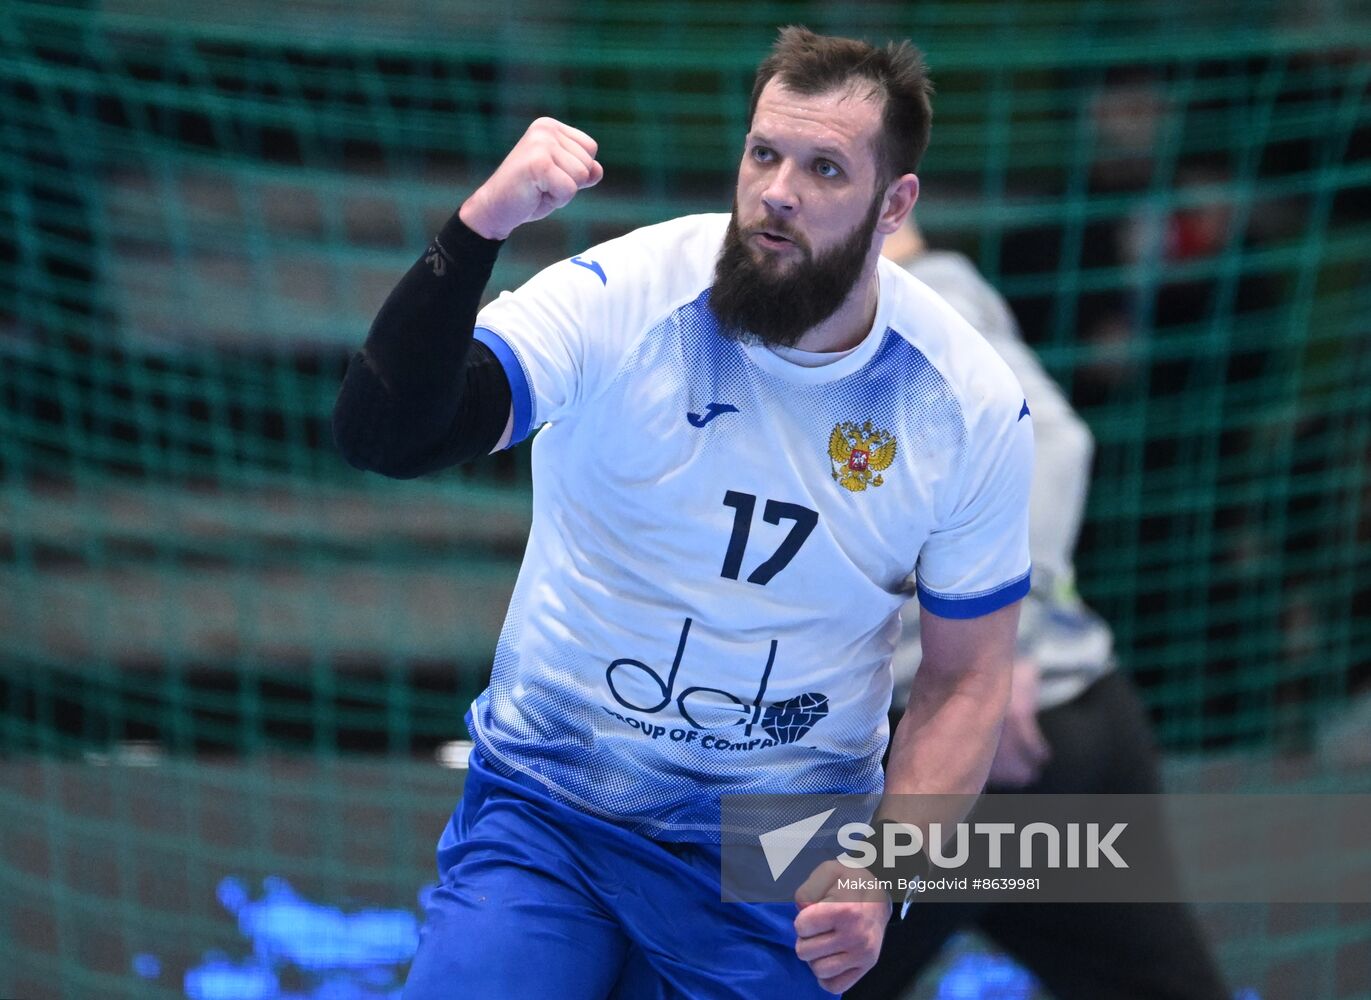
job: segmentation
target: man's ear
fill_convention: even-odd
[[[919,190],[919,180],[915,174],[905,174],[891,182],[886,192],[883,206],[877,222],[877,231],[887,236],[897,231],[902,225],[917,201]]]

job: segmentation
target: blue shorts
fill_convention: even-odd
[[[437,853],[440,884],[430,897],[418,948],[403,994],[404,1000],[523,1000],[652,1000],[656,998],[708,998],[712,1000],[830,1000],[807,965],[795,955],[794,905],[721,902],[718,846],[658,843],[554,801],[534,789],[492,773],[473,750],[462,800],[441,836]]]

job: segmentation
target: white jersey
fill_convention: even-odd
[[[926,609],[951,618],[981,616],[1021,598],[1029,588],[1027,516],[1033,438],[1022,392],[1004,362],[951,308],[900,269],[881,260],[876,322],[859,347],[832,364],[812,369],[722,336],[706,301],[728,216],[686,217],[630,233],[549,268],[481,310],[476,335],[498,355],[511,381],[516,442],[542,426],[533,444],[533,517],[528,545],[497,650],[490,686],[472,706],[473,733],[492,767],[539,781],[557,798],[661,840],[716,840],[721,794],[879,792],[891,685],[890,660],[911,578]]]

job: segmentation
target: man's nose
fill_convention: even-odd
[[[794,171],[790,163],[782,162],[772,173],[762,194],[763,201],[772,211],[779,215],[787,215],[793,213],[798,206],[798,197],[796,193]]]

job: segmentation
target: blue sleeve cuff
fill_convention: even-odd
[[[473,339],[484,344],[492,351],[504,370],[510,387],[513,416],[513,431],[508,447],[512,447],[525,439],[531,432],[534,408],[531,386],[522,362],[506,341],[489,328],[478,327],[474,330]]]
[[[931,613],[943,618],[956,619],[972,619],[992,613],[1021,599],[1029,593],[1031,570],[993,589],[973,594],[961,595],[941,594],[928,590],[920,582],[916,588],[920,604]]]

